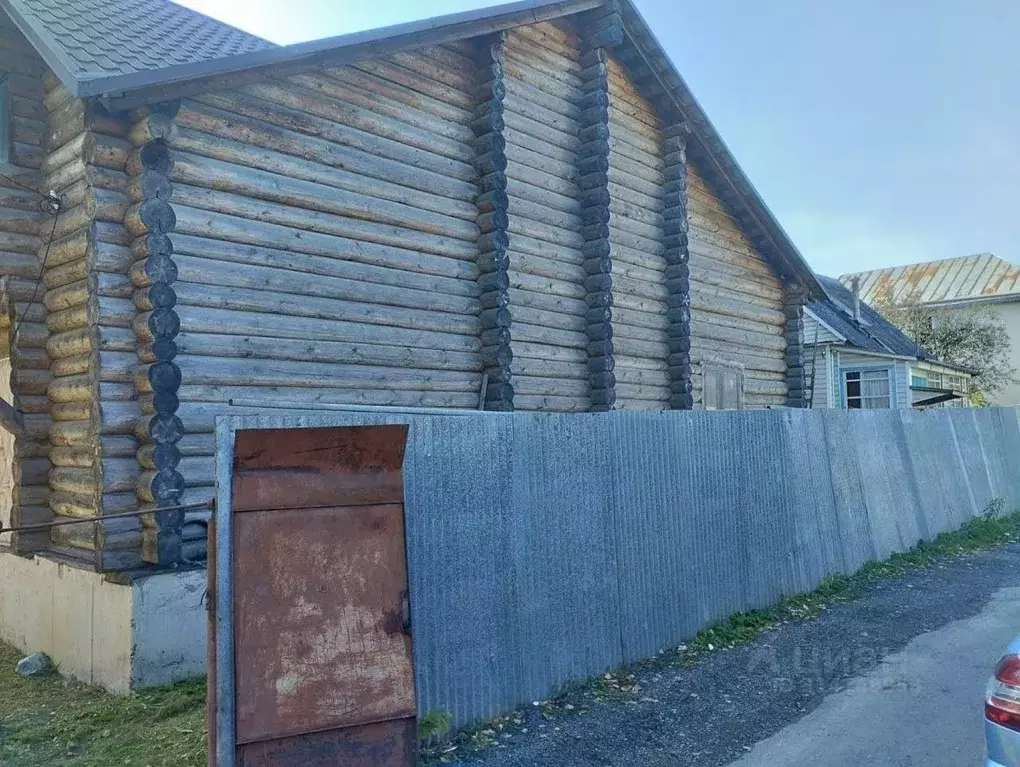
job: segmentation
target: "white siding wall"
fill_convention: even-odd
[[[833,350],[832,385],[829,390],[833,397],[833,406],[842,407],[842,395],[840,389],[841,376],[839,371],[844,368],[852,368],[856,366],[878,366],[887,365],[892,368],[893,376],[893,388],[895,395],[894,407],[901,408],[911,408],[911,393],[909,387],[909,363],[905,360],[898,360],[844,350]]]
[[[830,370],[832,355],[831,347],[824,345],[820,345],[816,347],[810,346],[805,346],[805,364],[806,372],[809,382],[812,375],[812,364],[814,380],[812,403],[812,408],[831,408],[833,399],[830,393],[832,376]]]
[[[810,344],[817,343],[821,344],[838,342],[842,340],[833,333],[822,324],[818,322],[810,312],[805,312],[804,317],[803,344]]]

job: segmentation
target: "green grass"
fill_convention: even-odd
[[[852,575],[828,576],[815,591],[788,597],[771,607],[739,613],[701,631],[687,644],[665,658],[661,656],[638,664],[644,667],[662,665],[689,665],[705,653],[749,641],[766,629],[790,621],[813,617],[826,608],[827,604],[847,601],[858,597],[864,588],[878,580],[899,577],[913,570],[927,568],[937,563],[973,552],[1020,540],[1020,512],[1001,515],[1001,503],[993,503],[983,515],[970,520],[959,529],[941,534],[931,541],[923,541],[909,551],[895,554],[887,560],[869,563]]]
[[[137,765],[143,767],[198,767],[206,764],[205,683],[199,680],[164,688],[156,688],[128,696],[116,696],[93,687],[64,678],[55,673],[40,678],[22,679],[13,670],[22,653],[0,643],[0,764],[10,767],[37,767],[41,765],[65,765],[79,767],[114,767],[118,765]]]
[[[77,767],[113,767],[120,764],[147,767],[199,767],[206,763],[205,686],[202,680],[121,697],[53,674],[36,679],[21,679],[14,670],[21,653],[0,643],[0,764],[12,767],[37,767],[41,765],[65,765]],[[828,578],[815,592],[788,597],[772,607],[737,614],[698,633],[690,642],[660,656],[571,687],[553,700],[536,702],[541,718],[554,726],[555,720],[584,711],[599,700],[636,700],[643,693],[634,673],[639,669],[689,665],[705,654],[749,641],[763,631],[786,622],[812,617],[832,603],[857,598],[865,587],[880,579],[896,577],[967,553],[1020,540],[1020,513],[1003,516],[994,509],[960,528],[881,563],[871,563],[853,575]],[[424,762],[448,762],[496,742],[508,742],[527,720],[519,710],[477,727],[447,735],[448,715],[438,710],[421,718]]]

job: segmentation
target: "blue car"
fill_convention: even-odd
[[[988,685],[985,703],[985,722],[987,753],[986,767],[1020,767],[1020,637],[1016,637],[998,664]]]

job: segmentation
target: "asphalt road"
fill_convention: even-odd
[[[740,647],[711,654],[690,669],[649,670],[636,674],[640,691],[638,700],[594,702],[583,713],[547,719],[538,708],[524,713],[524,722],[499,737],[498,744],[456,765],[586,767],[594,765],[639,767],[759,767],[847,765],[957,767],[983,764],[982,701],[984,685],[1003,648],[1020,628],[1020,545],[1014,544],[874,585],[860,600],[832,606],[815,619],[783,625]]]

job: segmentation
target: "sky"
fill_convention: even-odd
[[[988,252],[1020,264],[1020,47],[1015,40],[1020,24],[1020,3],[1015,0],[697,0],[635,0],[639,8],[738,161],[812,268],[833,276],[852,271]],[[282,45],[492,5],[485,0],[357,0],[177,0],[183,4]]]

